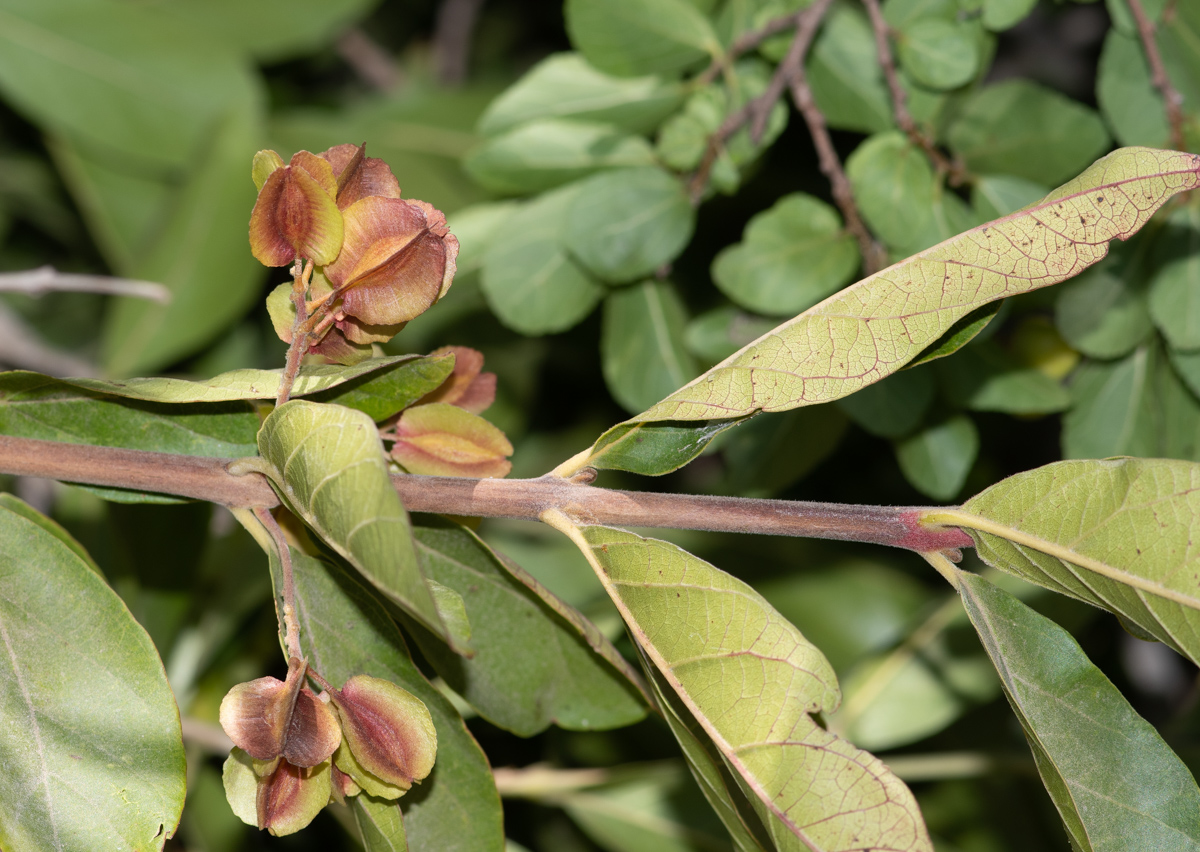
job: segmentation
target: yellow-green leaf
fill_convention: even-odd
[[[1125,148],[1100,159],[1084,173],[1030,207],[958,235],[839,292],[753,342],[651,408],[616,429],[644,422],[706,420],[744,416],[759,410],[780,411],[842,398],[902,368],[967,314],[987,303],[1063,281],[1105,257],[1110,239],[1130,237],[1171,195],[1200,185],[1200,156],[1143,148]]]
[[[461,597],[447,589],[433,589],[422,571],[414,546],[408,516],[390,481],[383,449],[375,424],[368,415],[341,406],[293,400],[276,409],[265,420],[257,438],[264,469],[286,504],[376,587],[457,650],[466,651],[468,638],[460,629],[466,622]]]
[[[608,527],[578,527],[560,513],[543,517],[574,540],[592,564],[654,670],[688,710],[733,772],[778,850],[843,850],[848,849],[933,850],[913,794],[879,760],[819,726],[813,714],[833,712],[841,698],[835,674],[824,656],[751,587],[673,545]]]
[[[1193,660],[1200,661],[1200,590],[1195,579],[1200,569],[1200,552],[1193,540],[1192,530],[1200,510],[1200,464],[1177,460],[1124,458],[1058,462],[1005,479],[966,502],[960,510],[930,512],[927,521],[962,526],[976,539],[978,554],[989,564],[1030,581],[1119,614]]]

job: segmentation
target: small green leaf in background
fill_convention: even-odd
[[[380,422],[413,404],[442,385],[452,372],[454,364],[454,354],[446,353],[439,355],[417,356],[401,356],[396,363],[388,363],[392,359],[372,359],[355,366],[360,368],[383,364],[383,368],[368,371],[328,390],[313,394],[311,401],[326,403],[331,402],[366,413],[373,421]]]
[[[1149,312],[1156,325],[1173,348],[1188,351],[1200,349],[1200,207],[1194,201],[1169,219],[1174,227],[1169,238],[1164,240],[1166,250],[1179,252],[1182,256],[1171,256],[1155,272],[1149,286]]]
[[[610,168],[654,165],[655,161],[652,148],[644,138],[627,133],[609,125],[557,119],[542,119],[521,125],[486,141],[465,159],[464,168],[482,185],[498,193],[515,194],[538,192],[581,178],[601,169]]]
[[[741,311],[732,306],[722,306],[711,310],[692,319],[685,330],[685,342],[688,350],[700,359],[711,362],[720,361],[771,330],[776,324],[774,320],[754,316]]]
[[[959,512],[932,512],[930,519],[951,516],[976,539],[978,555],[990,565],[1050,589],[1123,615],[1147,632],[1194,660],[1200,659],[1200,600],[1194,580],[1196,553],[1191,544],[1191,518],[1198,512],[1200,465],[1180,460],[1130,459],[1058,462],[1007,478],[967,501]]]
[[[973,29],[969,24],[932,17],[920,17],[897,33],[898,56],[905,69],[910,72],[917,82],[932,89],[941,90],[955,88],[970,81],[978,71],[980,58],[979,44]]]
[[[894,127],[892,104],[878,60],[872,29],[865,13],[857,4],[838,4],[833,7],[814,43],[808,62],[808,76],[815,100],[830,127],[870,134],[884,131]]]
[[[935,385],[931,371],[910,369],[896,373],[850,396],[839,399],[836,403],[856,424],[871,434],[886,438],[900,438],[912,432],[921,421],[934,397]]]
[[[670,282],[649,280],[611,293],[605,300],[601,344],[601,358],[606,385],[620,404],[632,413],[643,411],[693,378],[699,372],[683,341],[687,319],[686,308]]]
[[[1063,337],[1072,347],[1093,358],[1110,359],[1126,355],[1147,338],[1153,329],[1143,282],[1130,279],[1120,256],[1114,257],[1094,267],[1068,283],[1059,292],[1055,309],[1056,324]]]
[[[972,94],[948,132],[948,140],[952,149],[963,157],[972,171],[1013,175],[1048,185],[1055,185],[1082,171],[1109,147],[1109,137],[1099,116],[1092,110],[1052,90],[1026,80],[1012,80],[990,85]]]
[[[971,190],[972,205],[982,220],[989,221],[1003,217],[1038,201],[1047,194],[1046,186],[1018,177],[1003,175],[985,175],[977,179]]]
[[[982,24],[991,31],[998,32],[1008,29],[1023,20],[1032,10],[1036,4],[1037,0],[983,0]]]
[[[591,66],[578,53],[561,53],[551,55],[534,66],[517,82],[492,101],[479,122],[478,129],[482,134],[495,135],[529,121],[547,118],[566,118],[612,124],[632,133],[647,133],[678,108],[683,98],[683,87],[652,76],[631,78],[610,76]]]
[[[1136,36],[1123,34],[1114,28],[1106,35],[1099,62],[1096,89],[1097,102],[1114,135],[1120,143],[1164,147],[1168,144],[1169,130],[1162,94],[1153,86],[1150,69],[1141,44]]]
[[[1049,414],[1065,410],[1071,406],[1071,393],[1036,367],[1022,367],[990,341],[979,345],[967,347],[953,357],[939,360],[934,369],[948,398],[952,403],[973,411],[994,411],[1023,415]]]
[[[944,333],[941,338],[930,345],[906,367],[906,371],[923,364],[942,359],[957,352],[983,333],[994,321],[1008,302],[990,302],[961,318]]]
[[[843,229],[840,216],[832,207],[809,195],[795,192],[781,199],[769,209],[753,217],[745,229],[742,242],[723,250],[714,261],[712,271],[714,283],[733,301],[750,310],[771,316],[791,316],[811,306],[850,281],[859,264],[858,248],[853,238]]]
[[[474,534],[448,522],[431,519],[415,528],[417,548],[428,576],[462,595],[472,627],[472,643],[478,650],[469,661],[448,651],[442,643],[424,631],[412,632],[422,653],[447,684],[492,723],[526,738],[554,725],[573,730],[600,730],[632,724],[646,715],[646,705],[628,679],[592,649],[576,627],[550,608],[547,601],[509,574],[500,559]],[[592,625],[590,638],[607,646],[610,659],[620,660],[619,655]]]
[[[659,764],[618,770],[610,783],[561,796],[554,803],[559,804],[594,842],[610,852],[729,852],[731,847],[725,831],[682,766],[675,764]]]
[[[970,417],[959,414],[929,426],[896,443],[895,448],[896,458],[905,477],[919,491],[936,500],[950,501],[959,493],[979,451],[979,435]]]
[[[391,681],[417,696],[429,709],[437,731],[438,747],[437,761],[429,777],[400,800],[408,846],[414,852],[503,852],[504,843],[501,805],[486,757],[449,701],[428,683],[409,657],[403,638],[379,602],[341,567],[292,551],[301,639],[310,664],[336,685],[359,673]],[[279,588],[278,559],[272,559],[274,579]],[[376,828],[382,830],[383,820],[375,819]]]
[[[832,712],[841,700],[836,678],[825,657],[752,588],[673,545],[608,527],[575,527],[561,515],[555,525],[575,541],[597,571],[650,664],[693,715],[731,768],[776,845],[783,849],[846,849],[843,820],[854,812],[854,843],[862,848],[933,849],[913,797],[906,787],[879,761],[819,727],[811,714]]]
[[[575,185],[577,189],[569,204],[563,237],[565,244],[584,266],[601,279],[613,283],[626,283],[652,273],[671,261],[684,249],[692,236],[695,215],[680,181],[656,166],[613,170],[596,175]]]
[[[520,208],[496,229],[483,261],[482,278],[483,291],[492,310],[505,325],[524,334],[533,335],[562,331],[572,327],[589,314],[602,297],[603,289],[568,253],[565,242],[568,213],[576,199],[581,197],[581,183],[575,183],[543,195]]]
[[[721,50],[718,39],[708,19],[689,0],[567,0],[564,9],[565,22],[571,41],[591,64],[602,71],[621,76],[678,72]]]
[[[98,573],[47,521],[33,522],[28,506],[14,512],[14,498],[0,504],[0,575],[0,638],[7,652],[0,659],[0,702],[6,722],[0,733],[0,845],[11,850],[161,850],[166,838],[173,835],[183,807],[185,764],[178,711],[154,644]]]
[[[408,516],[391,483],[378,431],[369,415],[336,405],[292,400],[272,411],[258,434],[258,448],[273,483],[289,507],[380,590],[459,652],[468,649],[469,636],[461,632],[466,623],[461,598],[449,589],[435,594],[422,570],[413,542]]]
[[[931,216],[928,201],[932,194],[934,176],[926,155],[897,130],[874,135],[859,146],[847,160],[846,172],[853,188],[861,213],[874,234],[891,246],[906,246],[912,244],[927,227]]]
[[[1118,689],[1092,664],[1068,632],[981,577],[959,571],[959,588],[967,611],[1001,677],[1006,695],[1025,731],[1041,776],[1077,849],[1084,850],[1200,850],[1200,791],[1188,770],[1153,727],[1135,712]]]
[[[725,475],[716,486],[715,490],[747,497],[771,497],[804,477],[837,449],[846,430],[847,421],[842,412],[830,406],[820,406],[756,418],[728,436],[721,446],[725,462]]]

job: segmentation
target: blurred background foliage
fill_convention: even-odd
[[[358,141],[391,165],[405,193],[445,210],[463,248],[450,296],[385,347],[394,354],[458,343],[480,349],[499,378],[498,402],[486,413],[516,444],[513,476],[537,476],[770,328],[862,275],[859,247],[835,206],[806,125],[785,97],[766,116],[760,139],[741,129],[705,163],[708,141],[726,118],[763,91],[792,38],[787,31],[741,56],[725,75],[705,74],[708,39],[724,44],[804,5],[796,0],[567,0],[381,0],[0,0],[0,273],[51,266],[166,283],[171,304],[76,293],[0,294],[0,364],[62,375],[211,375],[240,366],[279,367],[284,356],[262,303],[283,272],[259,268],[246,244],[252,152],[270,146],[284,154]],[[1127,454],[1200,460],[1200,199],[1184,199],[1074,282],[1007,302],[983,332],[952,356],[905,371],[836,404],[760,418],[725,434],[695,463],[661,480],[605,473],[605,486],[891,504],[957,501],[1010,474],[1057,459]],[[1169,146],[1171,129],[1125,0],[1085,3],[1026,0],[887,0],[883,4],[912,118],[941,154],[934,159],[898,127],[864,6],[838,0],[807,58],[808,77],[868,229],[894,261],[1033,201],[1117,145]],[[912,556],[850,545],[679,532],[665,536],[754,584],[831,659],[847,696],[829,726],[882,757],[913,784],[940,852],[1062,849],[1062,829],[958,600]],[[327,813],[302,834],[274,842],[231,815],[205,738],[228,686],[281,668],[264,556],[226,513],[204,505],[120,505],[72,487],[8,478],[0,483],[51,513],[80,538],[156,643],[190,729],[188,806],[172,850],[355,849],[353,832]],[[603,786],[555,787],[505,801],[507,834],[536,852],[728,849],[659,721],[610,732],[549,731],[523,739],[476,717],[468,723],[496,767],[596,768]],[[1196,671],[1166,648],[1131,638],[1111,617],[1006,579],[1005,585],[1061,622],[1189,762],[1199,754]],[[617,638],[619,619],[573,545],[546,528],[485,521],[482,534]],[[1200,151],[1200,3],[1146,0],[1169,78],[1183,97],[1183,140]],[[27,416],[0,404],[0,420]]]

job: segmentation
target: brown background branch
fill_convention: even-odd
[[[1170,144],[1174,149],[1183,150],[1186,143],[1183,130],[1184,118],[1181,107],[1182,97],[1171,82],[1157,45],[1155,34],[1156,24],[1150,20],[1140,0],[1128,0],[1128,4],[1137,24],[1140,39],[1152,72],[1152,82],[1163,97],[1170,131]]]
[[[412,511],[469,516],[537,520],[545,510],[557,507],[579,523],[722,531],[862,541],[917,550],[941,550],[974,546],[971,537],[957,528],[926,528],[919,523],[923,507],[876,507],[794,501],[637,492],[598,488],[553,477],[523,480],[481,479],[396,475],[391,479],[404,505]],[[261,475],[234,476],[225,468],[230,460],[169,454],[0,436],[0,473],[42,477],[72,482],[169,494],[231,506],[269,508],[280,504],[277,495]]]

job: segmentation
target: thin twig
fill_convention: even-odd
[[[877,55],[892,99],[894,117],[898,126],[912,142],[922,148],[932,161],[939,172],[947,175],[951,185],[957,186],[965,182],[967,175],[963,164],[947,157],[938,148],[932,139],[918,127],[907,108],[907,94],[899,78],[889,43],[889,27],[883,14],[878,0],[861,0],[867,10],[874,34]]]
[[[311,261],[306,264],[297,256],[292,272],[294,276],[292,298],[295,314],[290,342],[281,381],[280,391],[276,403],[276,408],[287,402],[303,357],[307,351],[311,337],[305,324],[308,319],[307,298],[308,286],[314,267]]]
[[[165,304],[171,301],[171,291],[165,286],[158,283],[97,275],[58,272],[54,267],[47,265],[38,268],[16,272],[0,273],[0,292],[17,292],[37,296],[54,291],[83,292],[123,296],[146,299]]]
[[[537,520],[546,509],[558,508],[579,523],[721,531],[872,542],[919,551],[948,551],[974,546],[971,537],[955,527],[928,526],[922,519],[930,511],[950,511],[943,508],[862,506],[812,502],[627,491],[600,488],[551,476],[525,480],[452,478],[398,474],[391,480],[404,505],[412,511],[466,516]],[[0,472],[175,495],[237,507],[272,508],[280,502],[266,479],[259,475],[234,476],[226,470],[229,460],[91,446],[0,436]]]
[[[1156,25],[1149,18],[1140,0],[1128,0],[1128,4],[1137,24],[1139,34],[1152,74],[1152,82],[1164,99],[1166,113],[1170,129],[1170,145],[1177,150],[1185,150],[1184,117],[1182,110],[1183,98],[1171,82],[1164,65],[1157,44],[1155,34]]]
[[[471,41],[483,0],[443,0],[438,10],[433,39],[434,53],[437,64],[437,76],[440,83],[449,86],[459,86],[466,80],[469,66]]]
[[[742,34],[732,44],[720,57],[715,58],[705,70],[695,80],[695,84],[699,87],[709,84],[736,59],[745,53],[755,49],[768,39],[795,27],[801,16],[805,14],[806,10],[800,10],[770,20],[759,29]]]
[[[181,717],[182,738],[186,744],[195,746],[206,752],[216,755],[227,755],[235,745],[220,726],[209,722],[186,716]]]
[[[882,269],[886,263],[886,252],[880,243],[874,239],[860,216],[850,183],[845,173],[828,131],[823,114],[815,103],[803,63],[801,62],[791,69],[790,84],[794,103],[806,123],[818,155],[819,168],[830,182],[832,196],[843,216],[847,229],[857,240],[863,260],[864,272],[868,276]],[[821,0],[808,8],[813,9],[823,6]],[[826,9],[830,3],[824,1],[823,5]]]
[[[689,195],[693,206],[697,206],[702,199],[711,171],[729,138],[749,122],[751,141],[757,145],[761,139],[772,109],[784,90],[797,65],[802,65],[817,29],[832,0],[819,0],[811,6],[799,12],[776,19],[770,23],[786,22],[796,28],[796,34],[786,57],[777,67],[763,93],[729,115],[709,138],[700,163],[689,181]],[[787,29],[782,26],[770,33],[774,35]]]
[[[335,41],[335,46],[339,56],[348,64],[361,79],[377,90],[386,92],[396,89],[403,81],[403,75],[393,57],[359,27],[352,27],[341,34]]]
[[[289,658],[303,659],[299,641],[299,627],[296,615],[295,600],[295,587],[293,570],[288,542],[281,528],[269,509],[256,507],[253,512],[270,534],[275,544],[281,566],[283,603],[282,622],[281,627],[285,635],[285,642]]]

